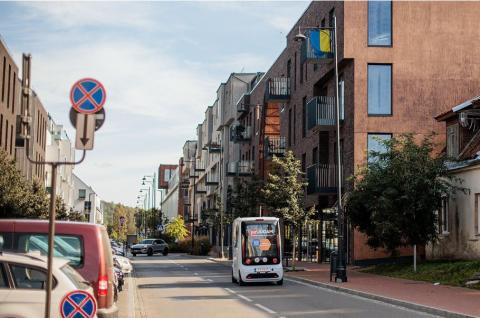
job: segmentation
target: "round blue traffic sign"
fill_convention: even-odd
[[[91,294],[85,291],[80,290],[76,290],[69,293],[64,297],[61,303],[60,308],[61,318],[91,318],[95,317],[96,313],[97,307],[95,300]]]
[[[85,78],[76,82],[72,87],[70,93],[70,98],[72,105],[72,107],[80,113],[89,114],[96,113],[102,109],[105,103],[106,99],[106,91],[103,85],[98,81],[92,78]]]

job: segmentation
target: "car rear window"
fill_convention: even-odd
[[[81,237],[72,235],[55,235],[54,242],[54,256],[69,260],[69,265],[78,268],[83,266],[84,258],[84,251]],[[16,251],[23,252],[38,251],[43,255],[48,255],[48,234],[28,233],[16,233],[13,239],[13,249]]]
[[[69,265],[65,265],[60,269],[74,284],[76,288],[81,289],[88,289],[90,285],[87,282],[83,277],[70,266]]]
[[[111,247],[109,242],[109,238],[106,230],[102,229],[101,233],[102,237],[102,242],[104,253],[104,254],[106,261],[106,266],[109,268],[113,267],[113,259]]]

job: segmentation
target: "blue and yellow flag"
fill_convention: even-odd
[[[310,43],[313,52],[316,57],[324,57],[325,53],[333,53],[331,42],[331,30],[325,29],[320,29],[318,30],[314,30],[310,31],[309,36]]]

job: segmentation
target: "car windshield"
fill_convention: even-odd
[[[141,244],[153,244],[153,241],[155,240],[151,239],[146,239],[144,240],[143,241],[142,239]]]

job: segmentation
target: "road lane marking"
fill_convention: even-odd
[[[226,290],[231,293],[235,294],[237,293],[229,288],[223,288]]]
[[[198,276],[198,273],[194,273],[195,276]]]
[[[237,295],[237,296],[248,302],[252,302],[252,299],[249,298],[245,296],[238,294]]]
[[[213,280],[211,279],[204,279],[209,282],[213,282]]]
[[[276,314],[276,312],[270,309],[269,308],[257,303],[256,305],[255,303],[255,306],[271,314]]]

